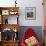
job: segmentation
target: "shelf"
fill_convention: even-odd
[[[0,14],[5,15],[18,15],[19,7],[0,7]]]
[[[18,32],[20,30],[20,27],[18,23],[18,16],[19,16],[19,7],[0,7],[0,22],[2,23],[0,24],[0,31],[1,33],[0,33],[0,36],[1,38],[0,38],[0,46],[18,46],[19,39],[18,39]],[[12,23],[14,19],[14,23]],[[9,17],[11,17],[10,19]],[[14,18],[14,17],[16,17]],[[14,31],[12,32],[12,31]],[[8,37],[6,38],[6,37]],[[16,19],[15,18],[16,18]],[[5,32],[6,31],[6,32]],[[6,33],[6,34],[5,33]],[[5,35],[4,35],[5,34]],[[15,40],[14,40],[15,39]]]
[[[14,40],[16,41],[9,40],[11,41],[3,41],[1,42],[8,43],[13,43],[14,42],[15,43],[20,41],[18,40]]]
[[[13,30],[13,32],[15,28],[18,32],[20,28],[19,24],[0,24],[1,30],[0,28],[1,31],[6,28],[9,28]]]
[[[0,22],[1,22],[0,24],[9,24],[10,21],[11,21],[11,23],[10,24],[12,24],[12,22],[13,20],[11,21],[11,19],[10,19],[10,21],[9,21],[9,15],[11,17],[14,16],[16,19],[13,19],[16,20],[14,21],[15,23],[13,23],[13,24],[18,24],[18,16],[19,16],[19,7],[0,7],[0,15],[1,17],[0,17]],[[16,16],[17,16],[17,17]],[[9,21],[9,22],[8,22]]]
[[[12,41],[4,41],[6,42],[2,41],[0,42],[1,44],[1,46],[18,46],[18,41],[14,41],[16,42]]]
[[[7,42],[9,43],[6,42],[2,44],[4,45],[2,46],[18,46],[18,42]]]

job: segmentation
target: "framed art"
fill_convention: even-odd
[[[9,15],[9,10],[2,10],[2,15]]]
[[[34,7],[26,7],[25,10],[25,18],[28,20],[35,20],[36,18],[36,8]]]

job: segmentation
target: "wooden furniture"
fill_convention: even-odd
[[[3,46],[18,46],[18,41],[5,41],[4,43],[3,41]]]
[[[0,7],[0,12],[1,24],[5,24],[8,23],[8,16],[10,16],[14,17],[12,16],[16,17],[17,15],[17,21],[18,19],[19,11],[19,7],[14,8],[16,7]],[[17,22],[18,24],[18,21]]]
[[[18,23],[18,17],[19,17],[19,7],[0,7],[0,32],[1,32],[1,38],[0,39],[2,40],[0,41],[0,46],[18,46],[18,42],[19,40],[16,40],[16,39],[14,40],[11,39],[11,40],[6,41],[6,40],[3,39],[3,40],[2,39],[3,37],[2,37],[2,32],[5,32],[4,29],[10,29],[15,32],[15,33],[19,31],[20,27]],[[8,19],[9,16],[13,17],[13,16],[16,17],[16,23],[15,24],[9,24]],[[14,20],[15,23],[15,20]],[[16,16],[17,16],[17,17]],[[16,29],[16,30],[15,30]],[[7,31],[7,30],[6,31]]]
[[[17,31],[18,32],[20,28],[21,27],[17,24],[0,24],[0,27],[1,33],[3,29],[8,28],[12,29],[14,31],[15,28]]]
[[[2,42],[0,40],[0,46],[2,46]]]

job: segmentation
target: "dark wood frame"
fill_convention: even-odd
[[[1,12],[0,12],[0,15],[1,15],[1,24],[0,24],[0,32],[2,32],[4,28],[5,29],[5,28],[9,28],[12,29],[15,32],[14,30],[16,29],[17,30],[16,32],[18,32],[20,28],[19,24],[18,24],[18,17],[17,17],[17,24],[8,24],[8,23],[3,24],[3,16],[18,16],[19,14],[18,12],[19,12],[19,7],[0,7],[0,10]],[[1,40],[0,42],[0,46],[4,46],[4,44],[6,44],[6,46],[12,46],[15,45],[15,46],[18,46],[18,41],[13,41],[11,40],[11,41],[6,41],[5,42]],[[9,15],[2,15],[2,10],[9,10],[10,11],[10,10],[15,10],[17,12],[17,14],[13,14],[13,15],[9,14]],[[11,45],[12,44],[12,45]]]

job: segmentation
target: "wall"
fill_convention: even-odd
[[[42,0],[37,0],[39,1],[35,0],[30,0],[32,1],[28,0],[30,1],[26,0],[22,1],[24,0],[17,0],[17,2],[18,4],[16,5],[20,7],[19,16],[20,14],[19,19],[19,24],[22,26],[43,26],[43,11]],[[25,17],[25,7],[36,7],[36,20],[26,20]],[[5,5],[5,7],[9,6],[7,7],[11,6],[15,6],[15,5],[14,1],[16,0],[12,1],[14,0],[8,0],[10,1],[6,0],[0,0],[0,6],[4,7]]]
[[[13,7],[15,3],[13,2],[16,0],[0,0],[0,6],[3,7],[8,7],[12,6]]]
[[[20,25],[25,26],[43,26],[43,11],[42,0],[37,0],[39,1],[35,0],[34,0],[29,1],[31,0],[27,1],[29,0],[22,1],[24,0],[19,1],[19,0],[18,1],[20,5],[20,16],[19,20],[20,20]],[[25,20],[25,7],[36,7],[36,20]],[[21,18],[22,19],[20,19],[20,18]]]

